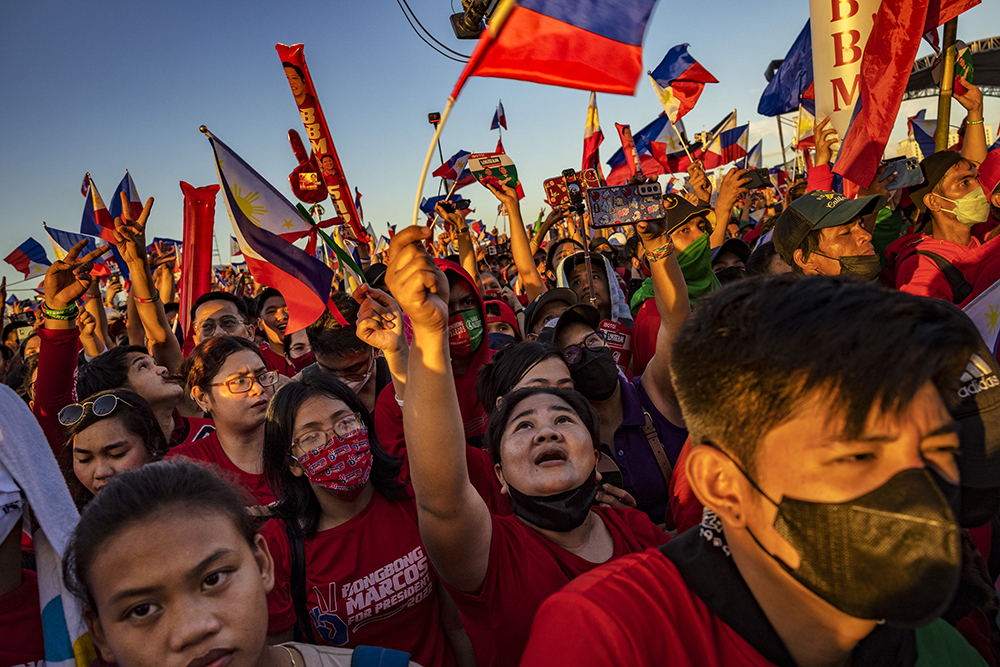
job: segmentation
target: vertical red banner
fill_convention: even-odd
[[[216,197],[221,186],[211,185],[197,188],[185,182],[179,182],[184,196],[183,223],[183,236],[180,295],[180,310],[179,315],[183,330],[186,334],[190,328],[190,307],[199,296],[211,290],[212,263],[214,234],[214,221]]]

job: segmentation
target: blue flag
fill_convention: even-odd
[[[796,110],[800,103],[800,99],[813,82],[812,51],[810,23],[808,20],[788,53],[761,96],[757,110],[759,114],[766,116],[775,116]]]

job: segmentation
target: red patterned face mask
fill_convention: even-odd
[[[338,497],[348,501],[356,499],[362,492],[369,479],[373,461],[366,428],[362,426],[360,429],[344,437],[334,436],[322,447],[315,449],[296,459],[305,472],[311,484],[323,488]]]

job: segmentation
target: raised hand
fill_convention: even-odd
[[[389,259],[386,274],[386,284],[401,309],[409,316],[414,328],[443,331],[447,329],[449,310],[448,306],[449,286],[445,275],[434,263],[431,257],[424,249],[423,242],[431,236],[431,230],[418,225],[409,227],[397,233],[390,242]]]
[[[485,187],[496,197],[499,202],[503,204],[508,212],[509,212],[519,205],[516,190],[508,185],[505,184],[498,188],[492,184],[484,183]]]
[[[448,223],[448,228],[453,232],[464,230],[466,226],[465,221],[465,217],[461,212],[456,209],[449,211],[440,202],[435,205],[435,212]]]
[[[881,165],[878,170],[872,182],[868,188],[860,188],[858,192],[858,198],[877,194],[881,194],[888,199],[892,196],[887,187],[898,177],[898,172],[891,174],[883,180],[883,175],[889,165]]]
[[[402,350],[407,345],[404,328],[402,312],[394,299],[388,294],[363,283],[353,292],[353,298],[361,305],[357,317],[357,335],[360,340],[377,349],[387,352]]]
[[[133,219],[128,198],[125,193],[121,193],[122,207],[122,215],[115,219],[115,228],[114,233],[115,243],[121,256],[128,264],[139,263],[145,263],[147,259],[145,237],[145,229],[153,203],[153,198],[147,199],[146,203],[137,220]]]
[[[840,141],[836,131],[830,124],[830,117],[825,117],[814,127],[815,149],[815,155],[814,166],[828,165],[832,158],[832,146]]]
[[[61,310],[73,303],[87,291],[92,280],[90,273],[92,262],[110,250],[111,245],[104,245],[78,259],[79,254],[89,241],[82,240],[72,247],[63,259],[55,261],[46,271],[43,286],[45,305],[49,310]]]
[[[749,169],[742,169],[734,168],[724,175],[720,188],[716,208],[725,212],[727,216],[726,221],[718,220],[719,224],[723,224],[728,221],[728,215],[734,205],[740,197],[749,191],[744,185],[750,181]]]
[[[957,101],[969,112],[970,115],[979,114],[971,119],[976,120],[982,118],[983,102],[983,95],[979,87],[969,82],[968,82],[963,75],[960,79],[963,85],[966,89],[965,93],[959,95],[956,88],[953,93],[953,97]]]
[[[712,185],[708,179],[703,166],[700,160],[691,163],[687,168],[689,175],[689,182],[692,189],[699,200],[706,203],[710,201],[712,190]]]

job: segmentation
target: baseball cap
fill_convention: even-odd
[[[601,316],[596,307],[588,303],[577,303],[566,310],[563,314],[547,323],[538,336],[538,342],[554,344],[563,330],[572,323],[583,323],[597,330],[601,321]]]
[[[497,299],[487,299],[484,302],[487,325],[499,322],[504,322],[511,326],[516,333],[520,334],[520,327],[513,309],[504,301]]]
[[[715,214],[710,206],[703,204],[695,206],[679,195],[669,193],[662,196],[662,207],[665,213],[665,217],[668,235],[691,218],[699,215],[705,218],[714,229],[716,222]]]
[[[886,198],[882,195],[874,195],[857,199],[850,199],[839,193],[815,190],[795,199],[778,218],[775,224],[773,238],[775,249],[785,262],[794,267],[793,255],[811,231],[844,225],[859,217],[875,213],[885,206]]]
[[[585,263],[585,253],[580,251],[564,259],[562,265],[567,279],[572,271]],[[604,256],[595,251],[591,251],[591,268],[598,271],[606,276],[607,272],[604,260]]]
[[[738,257],[744,264],[747,262],[751,253],[750,248],[747,243],[737,238],[730,238],[721,245],[711,250],[712,265],[724,253],[731,253]]]
[[[365,278],[369,284],[374,286],[384,279],[387,270],[387,266],[383,263],[377,262],[372,264],[366,269],[364,271]]]
[[[578,298],[575,292],[568,288],[555,288],[547,291],[538,296],[528,304],[525,310],[525,318],[524,322],[526,335],[534,330],[534,322],[536,317],[542,310],[545,306],[554,301],[561,301],[571,305],[578,303]]]
[[[948,171],[956,164],[964,159],[958,151],[945,150],[934,153],[926,157],[920,164],[925,180],[918,186],[912,187],[907,190],[912,201],[920,211],[926,210],[923,200],[924,195],[930,193]]]
[[[1000,182],[1000,149],[995,149],[989,153],[987,157],[978,168],[978,179],[988,199],[993,194]]]
[[[615,232],[608,237],[609,243],[613,246],[619,248],[623,247],[626,243],[627,239],[624,233],[620,232]]]

